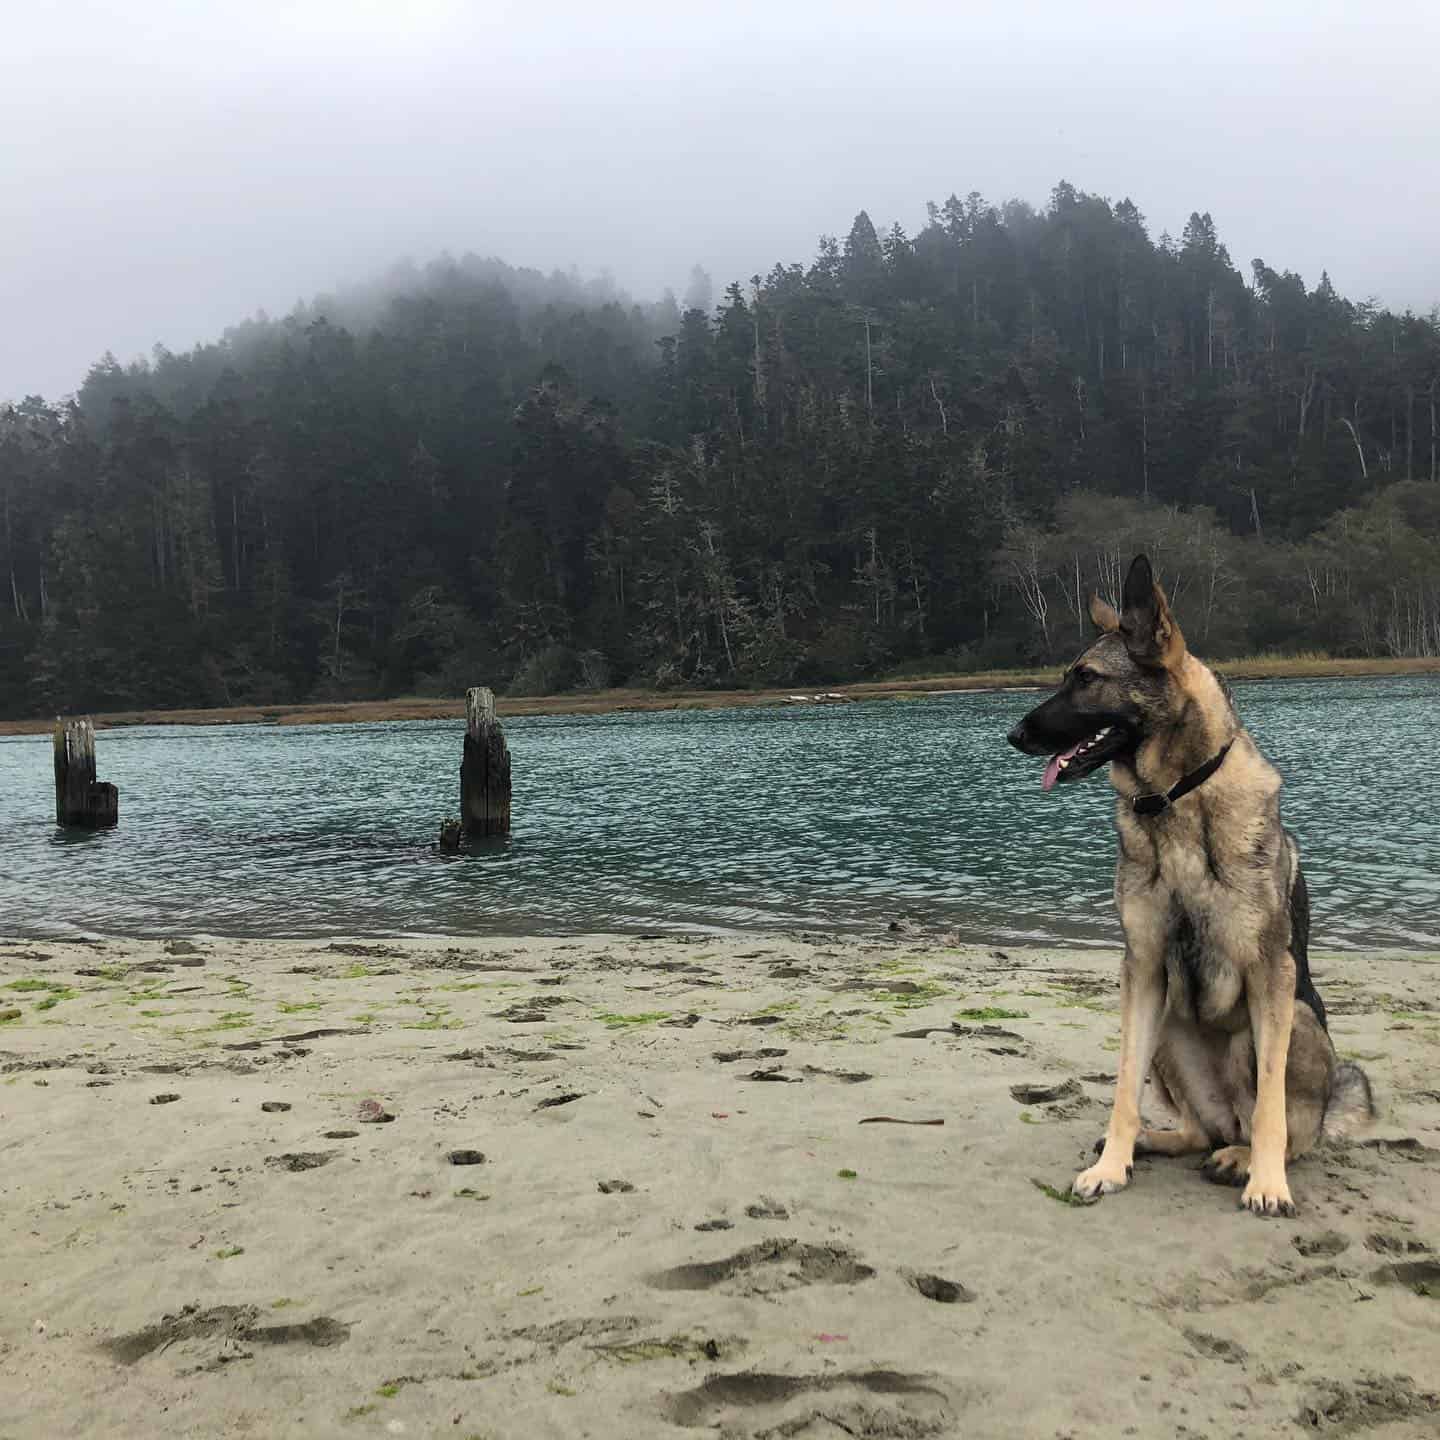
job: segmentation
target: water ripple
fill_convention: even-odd
[[[71,933],[271,935],[552,932],[652,929],[871,928],[902,914],[979,939],[1113,944],[1119,936],[1110,896],[1115,851],[1110,788],[1100,779],[1044,795],[1037,765],[1010,752],[1002,737],[1030,697],[962,693],[919,703],[518,719],[506,723],[515,765],[515,835],[463,857],[440,856],[433,843],[441,816],[455,812],[460,735],[453,721],[285,728],[259,726],[137,728],[101,736],[102,773],[121,787],[121,829],[101,835],[64,834],[49,823],[52,787],[48,738],[0,739],[0,933],[47,936]],[[1440,706],[1440,678],[1280,682],[1237,686],[1241,713],[1286,777],[1285,819],[1302,841],[1320,946],[1440,949],[1440,777],[1423,760]]]

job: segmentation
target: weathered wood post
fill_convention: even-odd
[[[118,821],[118,790],[114,784],[96,781],[95,735],[90,719],[64,720],[57,717],[53,737],[57,825],[98,829],[116,825]]]
[[[489,687],[474,687],[466,692],[466,731],[461,772],[461,817],[464,830],[467,836],[509,835],[511,826],[511,769],[509,753],[500,725],[495,715],[495,698]]]

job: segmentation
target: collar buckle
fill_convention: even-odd
[[[1220,767],[1231,749],[1233,740],[1225,745],[1215,756],[1185,776],[1165,793],[1148,793],[1131,797],[1132,810],[1138,816],[1153,817],[1172,807],[1176,801],[1200,786]]]

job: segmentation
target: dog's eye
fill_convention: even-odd
[[[1072,672],[1076,683],[1080,685],[1086,685],[1091,683],[1097,679],[1097,674],[1093,670],[1083,667],[1079,667]]]

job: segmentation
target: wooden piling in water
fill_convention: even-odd
[[[114,784],[96,781],[95,735],[90,719],[64,720],[57,717],[53,735],[54,765],[57,825],[96,829],[114,826],[118,823],[118,790]]]
[[[511,770],[509,753],[500,725],[495,715],[495,698],[489,687],[474,687],[466,692],[466,731],[461,772],[461,819],[467,837],[509,835],[511,826]]]

